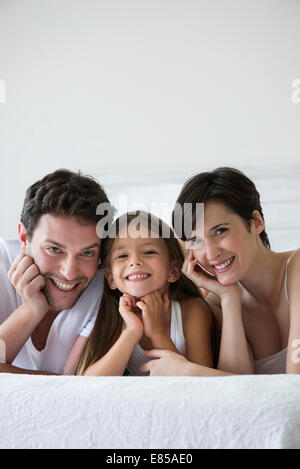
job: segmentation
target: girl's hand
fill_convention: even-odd
[[[150,372],[150,376],[187,376],[191,375],[190,370],[191,363],[183,356],[178,353],[168,350],[164,350],[155,349],[143,352],[149,357],[156,358],[155,360],[151,360],[145,363],[140,367],[140,371],[145,372]]]
[[[162,295],[158,291],[154,291],[142,298],[137,302],[137,306],[141,309],[142,313],[142,317],[144,326],[144,334],[151,339],[160,336],[169,335],[168,330],[168,313],[170,302],[167,292]]]
[[[136,301],[134,297],[130,295],[125,293],[120,297],[119,304],[119,311],[126,325],[126,329],[130,330],[134,330],[140,333],[141,337],[142,336],[144,328],[143,322],[141,317],[141,313],[136,313]]]
[[[202,269],[194,255],[192,250],[189,251],[183,263],[182,272],[200,288],[213,293],[220,297],[223,301],[226,297],[230,297],[234,296],[238,297],[240,296],[239,289],[237,284],[232,285],[224,286],[213,276],[209,277],[209,275]]]

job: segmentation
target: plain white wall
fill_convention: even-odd
[[[1,160],[0,183],[0,236],[14,238],[26,187],[45,174],[60,167],[78,169],[101,178],[112,173],[149,172],[175,170],[193,173],[207,167],[230,165],[237,167],[267,165],[292,166],[300,162],[299,152],[300,107],[291,98],[293,81],[300,76],[300,1],[291,0],[0,0],[0,78],[6,83],[6,104],[0,104],[0,156]]]

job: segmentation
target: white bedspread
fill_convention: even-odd
[[[136,449],[188,449],[211,448],[300,448],[300,375],[243,376],[203,378],[193,377],[104,377],[44,376],[0,374],[0,448],[75,448]]]

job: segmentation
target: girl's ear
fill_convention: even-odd
[[[262,216],[258,210],[254,210],[252,213],[252,219],[251,221],[252,227],[255,233],[260,234],[264,229],[265,223],[264,225],[264,220]]]
[[[113,280],[112,273],[110,270],[106,270],[104,273],[104,274],[111,289],[113,290],[117,289],[117,287]]]
[[[172,263],[170,270],[168,278],[168,282],[171,283],[172,283],[176,282],[179,278],[181,274],[181,271],[176,263],[174,263],[173,265]]]

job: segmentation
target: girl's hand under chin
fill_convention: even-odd
[[[141,313],[137,313],[136,300],[134,297],[128,294],[124,293],[120,298],[119,303],[119,311],[126,325],[126,329],[130,330],[134,330],[142,336],[144,329],[143,320],[142,322]]]
[[[182,271],[189,279],[193,281],[195,285],[207,292],[211,292],[217,295],[222,300],[229,296],[235,295],[240,296],[238,285],[236,284],[225,286],[220,283],[213,275],[209,276],[201,267],[198,260],[194,256],[192,250],[189,250],[183,264]]]
[[[155,336],[165,335],[169,335],[168,329],[169,325],[169,313],[170,301],[167,292],[162,295],[159,291],[154,291],[143,297],[137,302],[137,306],[141,309],[142,313],[142,317],[144,326],[144,334],[151,339]]]

